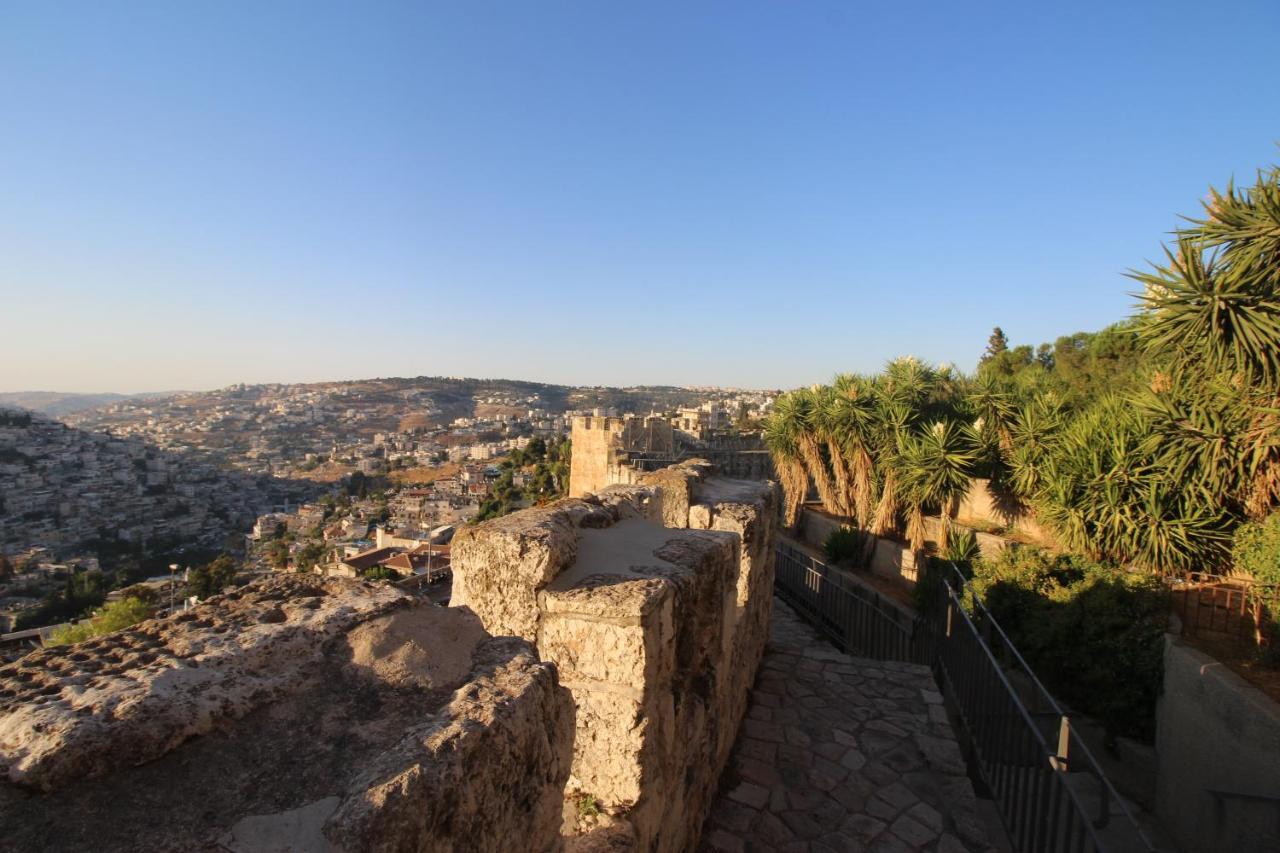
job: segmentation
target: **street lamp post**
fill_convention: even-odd
[[[175,605],[176,585],[176,573],[179,567],[177,564],[170,564],[169,569],[171,578],[170,591],[170,612],[172,613]]]

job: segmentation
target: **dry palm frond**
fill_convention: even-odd
[[[866,529],[870,522],[873,513],[874,491],[872,479],[874,468],[874,463],[869,453],[863,448],[859,447],[855,453],[851,464],[852,474],[851,495],[847,502],[854,511],[860,528]]]
[[[850,492],[850,473],[843,457],[838,448],[829,440],[827,444],[828,455],[831,461],[831,467],[834,475],[833,494],[834,505],[832,508],[839,516],[848,517],[852,509],[848,500]]]
[[[916,503],[911,506],[908,515],[906,533],[911,550],[919,552],[924,550],[926,538],[926,532],[923,509],[920,504]]]
[[[893,471],[887,471],[872,523],[871,533],[878,536],[886,536],[896,528],[896,518],[898,509],[897,502],[895,477]]]

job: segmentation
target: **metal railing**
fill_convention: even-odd
[[[856,583],[800,550],[784,543],[778,543],[775,586],[780,596],[804,616],[839,648],[849,654],[881,660],[913,661],[917,659],[913,647],[916,635],[914,617],[875,592]]]
[[[1069,717],[1042,684],[954,564],[948,564],[925,615],[914,617],[842,572],[783,542],[777,552],[776,587],[780,596],[847,653],[871,658],[907,661],[930,666],[966,736],[975,767],[995,801],[1014,848],[1025,853],[1082,853],[1089,851],[1155,851],[1071,724]]]

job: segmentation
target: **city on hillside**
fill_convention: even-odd
[[[38,412],[0,408],[0,632],[40,636],[136,591],[168,607],[171,599],[188,606],[220,588],[218,582],[276,571],[308,572],[391,581],[448,578],[448,544],[456,528],[568,494],[571,420],[576,416],[617,417],[660,413],[694,443],[713,434],[759,435],[759,424],[777,393],[714,389],[583,389],[515,382],[426,379],[293,385],[235,386],[219,391],[112,401],[56,419]],[[22,652],[23,644],[7,644],[9,655]]]

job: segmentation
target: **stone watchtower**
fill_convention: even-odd
[[[573,419],[571,433],[572,449],[569,494],[573,498],[598,492],[608,485],[633,483],[635,474],[627,464],[627,454],[634,453],[674,454],[674,439],[671,425],[663,418],[657,416],[637,417],[612,417],[580,416]]]

